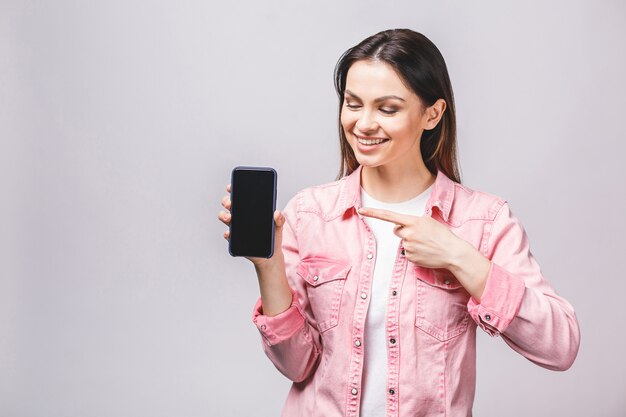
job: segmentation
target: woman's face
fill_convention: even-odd
[[[362,60],[355,63],[348,69],[343,107],[341,111],[341,123],[346,137],[359,163],[364,166],[373,167],[408,164],[414,167],[416,161],[421,161],[420,138],[424,128],[429,128],[428,117],[419,98],[411,89],[407,88],[393,68],[386,63]]]

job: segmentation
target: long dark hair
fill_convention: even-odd
[[[339,97],[339,135],[341,151],[341,162],[339,178],[352,173],[359,165],[341,127],[341,112],[343,107],[347,73],[352,64],[361,60],[380,61],[390,65],[427,107],[433,105],[440,97],[446,101],[446,109],[441,119],[435,128],[423,132],[420,144],[421,153],[427,168],[434,175],[440,170],[451,179],[459,183],[461,182],[457,156],[456,131],[456,121],[453,91],[444,59],[437,47],[426,36],[408,29],[394,29],[380,32],[367,38],[344,53],[337,62],[334,73],[336,91]]]

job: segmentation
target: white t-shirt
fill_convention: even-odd
[[[400,238],[393,233],[395,224],[377,219],[363,217],[376,238],[377,254],[374,270],[370,303],[366,319],[363,347],[364,357],[363,389],[360,417],[382,417],[386,415],[387,387],[387,340],[385,322],[386,308],[392,271],[400,243]],[[409,201],[397,203],[385,203],[374,199],[361,188],[362,207],[378,208],[404,214],[423,216],[427,202],[433,187],[432,185],[422,193]]]

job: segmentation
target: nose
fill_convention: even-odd
[[[371,112],[366,110],[361,113],[359,118],[356,124],[356,128],[361,132],[366,133],[373,132],[378,130],[378,124],[374,116]]]

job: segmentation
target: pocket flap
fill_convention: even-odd
[[[301,261],[297,268],[296,272],[309,284],[313,286],[317,286],[324,283],[340,279],[346,279],[351,266],[341,262],[333,260],[320,258],[310,258]]]
[[[415,266],[415,271],[416,277],[429,285],[445,289],[454,290],[462,287],[462,286],[453,274],[448,270],[444,268],[434,268],[434,269]]]

